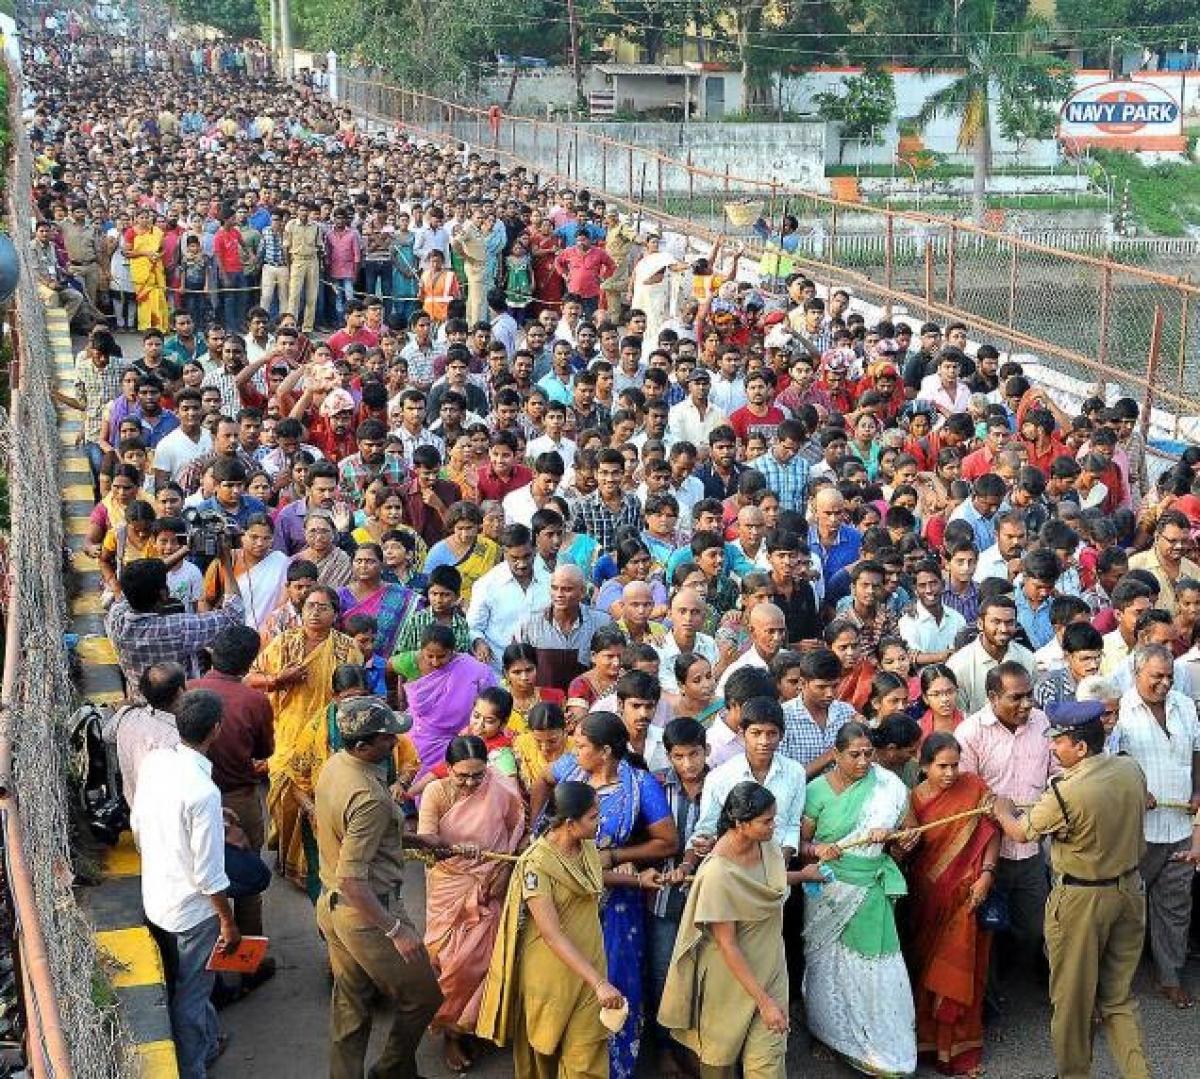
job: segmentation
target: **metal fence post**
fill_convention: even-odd
[[[1164,313],[1161,305],[1156,303],[1151,331],[1148,360],[1147,382],[1140,420],[1140,424],[1143,440],[1147,440],[1151,423],[1155,380],[1157,373]]]
[[[693,151],[689,148],[686,162],[688,189],[688,220],[692,220],[693,212],[694,184]]]
[[[1015,338],[1012,334],[1015,329],[1016,298],[1017,292],[1018,268],[1017,245],[1011,244],[1010,251],[1009,296],[1007,318],[1007,324],[1010,331],[1009,344],[1010,353],[1015,349],[1016,343]]]
[[[633,153],[633,147],[630,146],[628,152],[628,197],[632,200],[634,193],[634,176]]]
[[[1184,376],[1187,357],[1187,344],[1190,302],[1191,298],[1190,294],[1185,287],[1179,290],[1181,303],[1178,351],[1177,380],[1175,391],[1182,395],[1184,391]],[[1186,284],[1191,285],[1191,274],[1186,274],[1183,279]]]
[[[946,302],[948,306],[954,306],[957,238],[958,233],[956,225],[952,223],[949,228],[947,265]]]
[[[1109,329],[1111,310],[1112,276],[1111,265],[1105,264],[1102,279],[1099,316],[1099,333],[1097,358],[1100,363],[1107,363],[1109,339]]]
[[[554,129],[555,131],[555,166],[554,171],[558,174],[561,170],[561,127],[556,124]]]
[[[607,140],[600,141],[601,159],[601,189],[607,191]]]
[[[893,287],[895,244],[894,215],[888,210],[885,221],[886,226],[884,262],[884,278],[887,295],[885,311],[889,320],[892,316],[892,302],[891,295]]]
[[[933,297],[934,276],[933,269],[933,237],[927,234],[925,241],[925,265],[924,269],[925,277],[925,289],[926,321],[932,317],[931,308]]]
[[[661,209],[663,202],[663,182],[662,159],[661,155],[656,155],[656,198],[658,207]]]

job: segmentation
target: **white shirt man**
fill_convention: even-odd
[[[526,458],[530,461],[536,460],[539,455],[549,452],[556,452],[562,457],[564,465],[567,470],[572,469],[577,449],[576,443],[572,440],[564,437],[556,442],[548,435],[543,434],[527,443],[525,452]]]
[[[182,428],[176,428],[163,438],[155,450],[153,463],[155,470],[161,470],[172,478],[179,474],[191,461],[212,451],[213,446],[211,434],[207,428],[201,428],[198,438],[194,440],[186,434]]]
[[[530,583],[525,587],[519,583],[507,561],[502,562],[483,575],[473,586],[467,617],[473,644],[481,640],[491,653],[488,661],[497,672],[502,669],[501,661],[504,648],[516,640],[517,629],[530,613],[548,607],[550,601],[549,576],[535,559]]]
[[[952,650],[957,636],[967,626],[964,617],[954,609],[943,606],[941,612],[941,621],[937,620],[931,611],[917,600],[910,611],[899,619],[897,631],[910,649],[918,653],[935,653]]]

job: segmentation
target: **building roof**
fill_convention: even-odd
[[[618,63],[597,65],[597,70],[605,75],[612,76],[635,77],[667,77],[698,76],[706,72],[683,65],[622,64]]]

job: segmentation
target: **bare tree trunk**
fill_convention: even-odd
[[[991,161],[991,128],[990,107],[985,88],[982,109],[981,125],[974,144],[973,182],[972,197],[972,216],[976,224],[982,224],[986,210],[986,190]]]

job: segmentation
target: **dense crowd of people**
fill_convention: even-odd
[[[417,1043],[432,1028],[453,1071],[468,1070],[486,1042],[511,1046],[518,1076],[783,1075],[789,1027],[801,1014],[814,1040],[867,1074],[979,1073],[987,1022],[1003,1023],[1006,994],[1035,992],[1048,954],[1058,1075],[1088,1076],[1094,1013],[1104,1025],[1123,1076],[1148,1076],[1131,984],[1146,920],[1157,985],[1181,1010],[1200,835],[1191,824],[1200,802],[1199,448],[1150,482],[1136,402],[1093,398],[1071,411],[961,324],[905,323],[791,272],[777,294],[739,279],[740,245],[698,257],[587,192],[552,186],[472,151],[374,131],[304,87],[283,87],[255,63],[215,62],[185,45],[159,47],[110,73],[110,42],[83,34],[39,39],[28,53],[25,113],[36,159],[36,247],[45,300],[65,306],[81,338],[73,395],[97,498],[85,549],[100,565],[108,630],[130,693],[113,733],[142,860],[145,910],[168,955],[181,1074],[200,1077],[221,1048],[210,994],[244,995],[274,973],[271,963],[215,990],[208,954],[263,932],[264,848],[277,875],[310,896],[332,966],[331,1075],[362,1076],[375,992],[392,1001],[393,1027],[372,1075],[415,1076]],[[423,929],[402,902],[404,862],[428,861]]]

